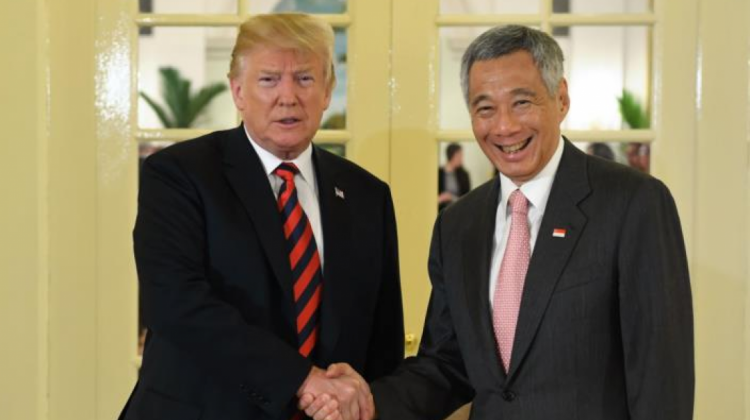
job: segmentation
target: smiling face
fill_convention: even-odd
[[[532,178],[542,170],[555,152],[560,136],[560,125],[570,108],[566,81],[562,78],[556,91],[552,97],[546,88],[540,73],[529,53],[521,50],[494,59],[474,62],[469,73],[469,107],[474,135],[483,151],[499,171],[519,186]]]
[[[326,80],[323,61],[315,54],[264,46],[256,46],[244,56],[242,69],[237,77],[230,80],[234,102],[243,119],[244,124],[251,137],[264,149],[284,160],[294,159],[307,148],[319,127],[323,113],[328,107],[331,97],[331,85]]]

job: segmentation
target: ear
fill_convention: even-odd
[[[562,78],[559,84],[556,99],[559,115],[559,121],[562,122],[565,118],[569,110],[570,106],[570,99],[568,93],[568,88],[566,79]]]
[[[243,87],[241,81],[237,78],[229,78],[230,85],[230,89],[232,94],[233,100],[238,111],[243,111],[244,107],[244,96]]]

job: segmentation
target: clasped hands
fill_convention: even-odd
[[[315,420],[372,420],[374,416],[374,401],[368,385],[364,379],[349,365],[345,363],[331,364],[326,371],[314,366],[307,378],[300,388],[297,394],[299,401],[298,408]]]

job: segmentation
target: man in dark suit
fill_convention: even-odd
[[[147,158],[143,167],[134,242],[145,323],[149,330],[139,380],[120,418],[126,420],[160,419],[283,420],[303,418],[297,407],[299,397],[325,394],[331,420],[367,417],[372,398],[365,380],[372,381],[392,371],[402,359],[404,338],[394,211],[388,186],[356,165],[312,145],[311,141],[328,106],[335,81],[332,63],[333,32],[330,26],[309,16],[290,14],[252,17],[240,27],[229,75],[234,101],[244,120],[239,128],[214,133],[170,147]],[[345,362],[361,373],[328,379],[323,370],[334,362]]]
[[[463,151],[461,146],[456,143],[450,143],[446,149],[446,164],[438,169],[438,209],[441,210],[467,193],[471,190],[470,174],[463,168]]]
[[[384,419],[442,419],[464,403],[472,401],[471,419],[476,420],[685,420],[692,419],[694,391],[693,324],[690,286],[684,244],[675,203],[663,182],[618,164],[585,155],[560,135],[560,126],[569,108],[567,85],[563,77],[562,52],[552,37],[542,32],[519,26],[492,28],[474,41],[463,56],[462,81],[477,143],[501,173],[498,178],[474,190],[442,212],[435,223],[429,261],[429,272],[433,288],[419,354],[405,361],[395,374],[371,384],[378,414]]]

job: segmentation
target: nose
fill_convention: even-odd
[[[512,136],[520,131],[521,125],[517,116],[507,107],[500,107],[497,114],[493,128],[494,134],[504,137]]]
[[[295,81],[290,77],[283,77],[280,82],[278,91],[279,95],[278,100],[279,105],[284,106],[296,106],[298,102],[298,94],[297,89],[298,87]]]

